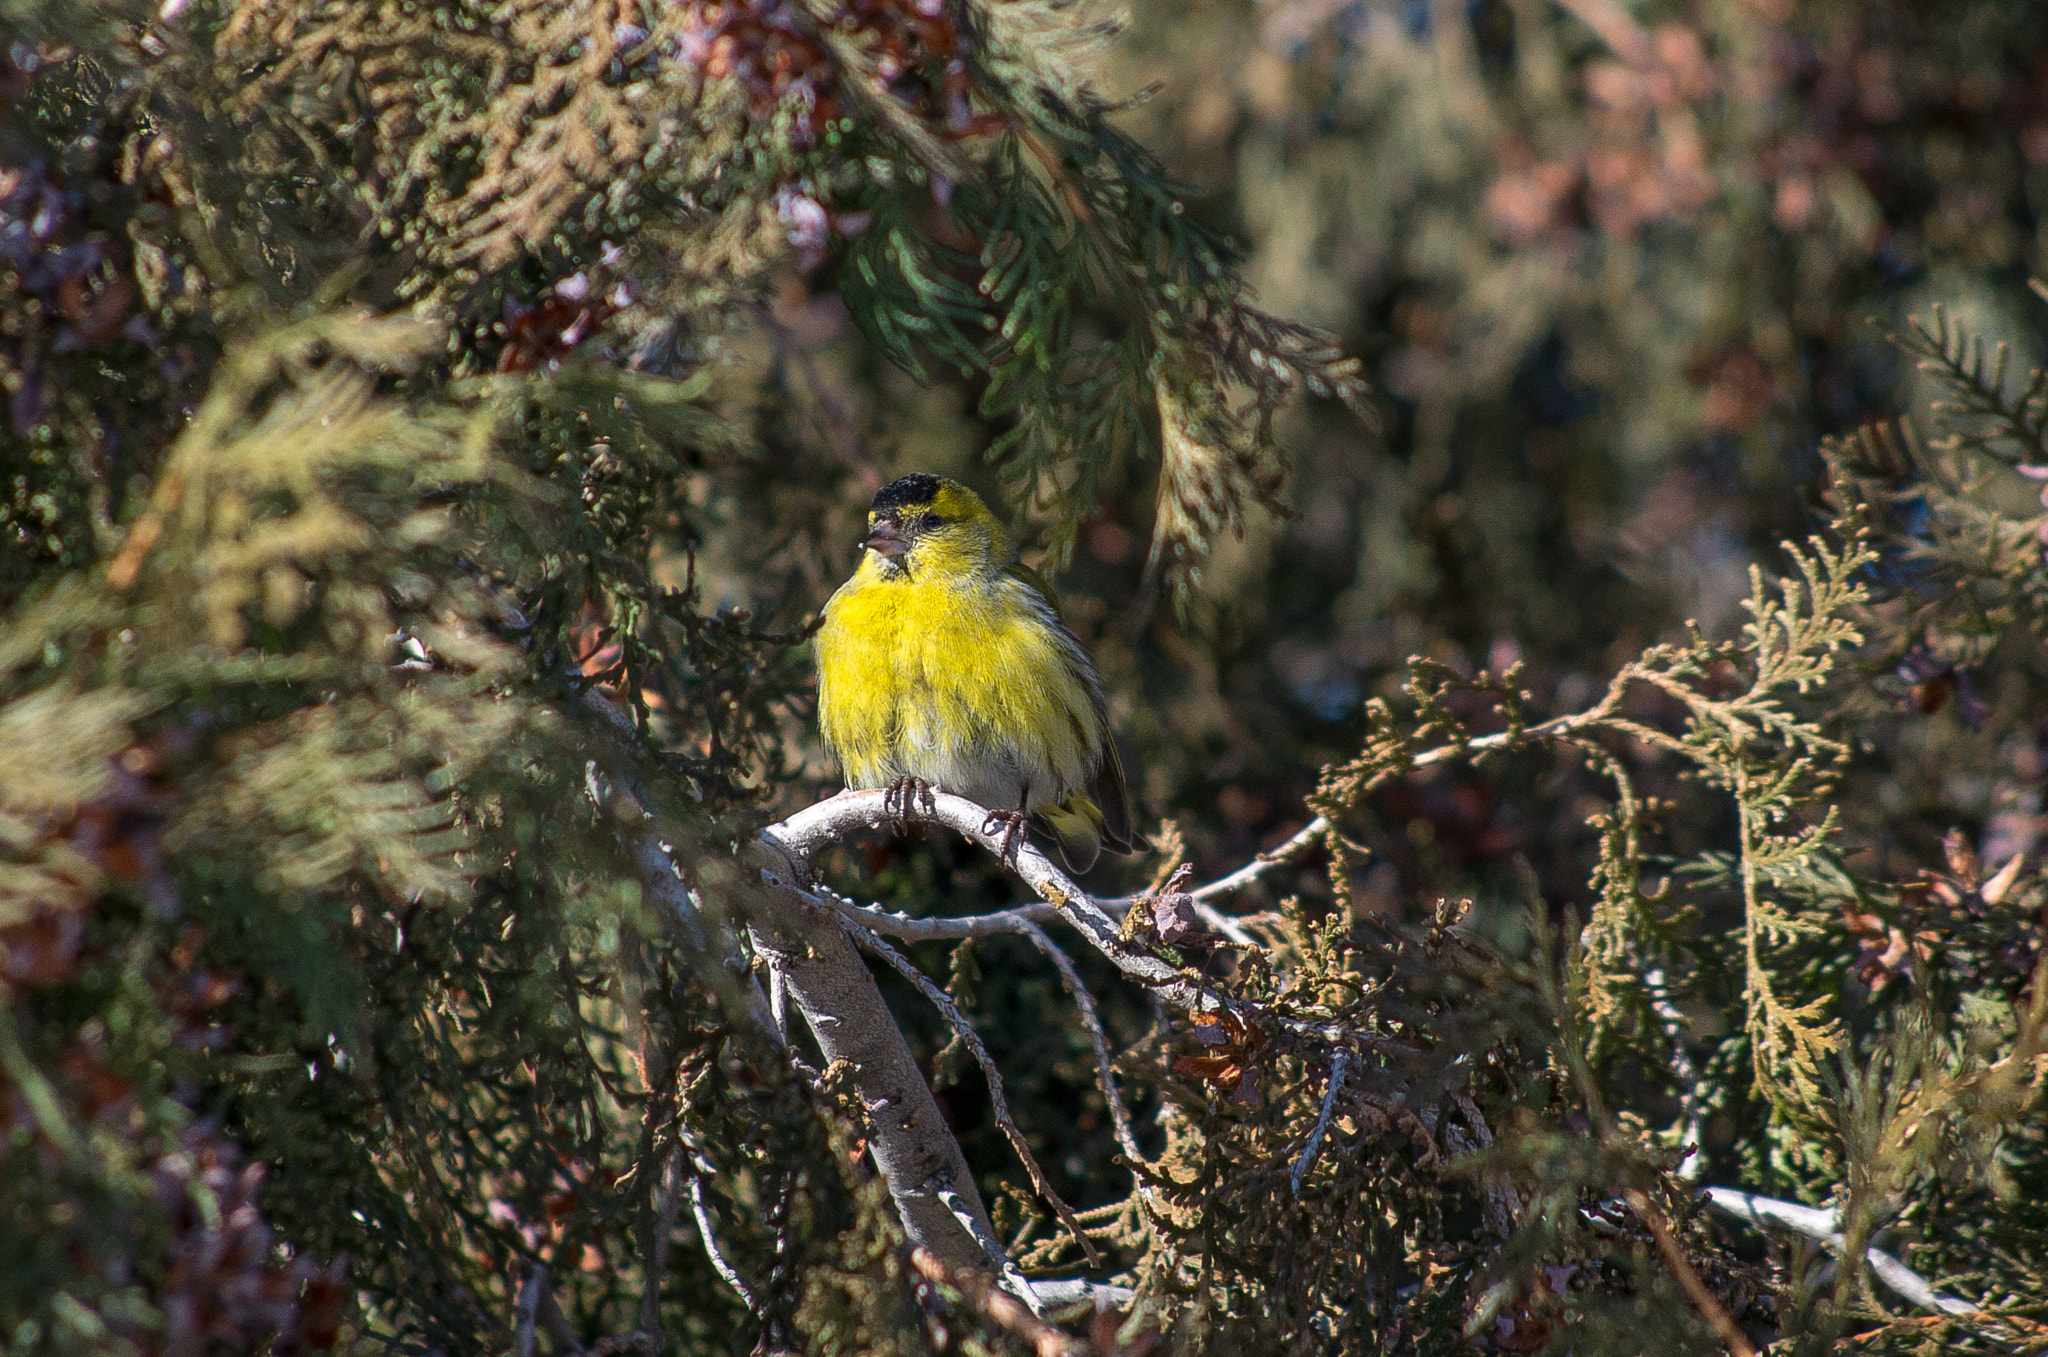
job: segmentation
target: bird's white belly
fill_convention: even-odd
[[[903,764],[900,775],[915,777],[994,810],[1032,810],[1062,798],[1068,789],[1043,769],[1027,778],[1024,761],[1012,744],[990,742],[985,731],[969,731],[963,736],[943,734],[944,724],[935,710],[921,705],[904,713]]]

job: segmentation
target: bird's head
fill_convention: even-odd
[[[916,473],[891,482],[876,493],[868,520],[869,532],[860,545],[870,554],[861,568],[888,577],[943,580],[991,574],[1008,564],[1009,544],[999,521],[975,492],[955,481],[927,473]]]

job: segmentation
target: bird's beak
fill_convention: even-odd
[[[911,543],[902,533],[896,523],[886,518],[873,524],[867,536],[860,544],[862,548],[873,551],[884,557],[892,560],[900,558],[910,550]]]

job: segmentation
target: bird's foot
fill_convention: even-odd
[[[998,810],[989,812],[982,826],[982,833],[993,835],[999,827],[1002,831],[1001,859],[1013,867],[1016,863],[1017,851],[1026,827],[1028,818],[1022,811]]]
[[[896,779],[885,791],[884,813],[897,819],[903,828],[908,829],[911,815],[920,808],[927,813],[935,813],[936,807],[932,784],[916,777],[906,776]]]

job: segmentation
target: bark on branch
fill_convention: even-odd
[[[997,1238],[970,1171],[914,1056],[873,977],[832,911],[793,889],[770,889],[761,895],[748,929],[755,951],[773,967],[828,1061],[844,1062],[873,1127],[868,1148],[887,1185],[909,1237],[952,1266],[1009,1268],[999,1248],[990,1254],[982,1244]],[[955,1216],[954,1203],[971,1217],[972,1229]]]
[[[910,1239],[953,1266],[1011,1268],[998,1246],[992,1254],[983,1243],[997,1239],[971,1174],[905,1039],[870,972],[838,923],[836,912],[795,890],[749,889],[740,881],[753,949],[773,967],[829,1061],[844,1061],[875,1130],[868,1145]],[[638,779],[631,754],[639,738],[629,718],[592,690],[581,695],[581,706],[600,735],[588,781],[591,797],[612,821],[621,843],[638,866],[644,890],[695,967],[763,1031],[779,1039],[780,1031],[765,994],[751,978],[739,986],[719,955],[701,900],[676,861],[676,843],[662,834],[653,799]]]

